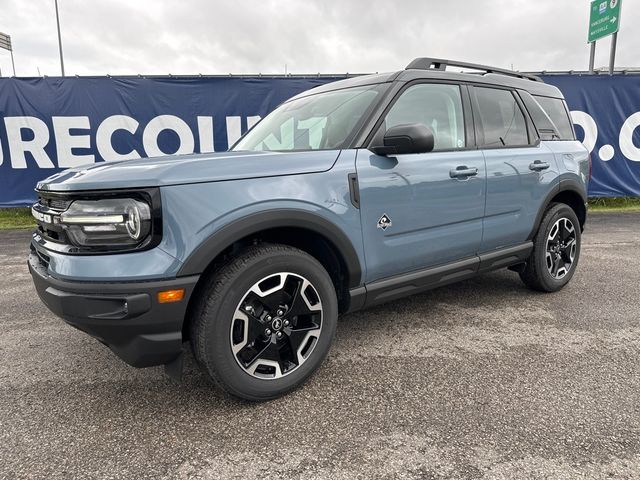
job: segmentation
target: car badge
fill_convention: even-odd
[[[377,223],[377,228],[382,229],[384,232],[387,228],[392,226],[392,222],[389,216],[385,213],[380,218]]]

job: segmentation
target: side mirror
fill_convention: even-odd
[[[374,153],[383,156],[392,155],[422,153],[426,153],[431,152],[434,148],[434,135],[432,130],[428,127],[422,124],[415,123],[399,125],[389,128],[384,135],[382,146],[374,146],[369,149]]]

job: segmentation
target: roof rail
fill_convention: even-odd
[[[426,57],[421,57],[413,60],[405,69],[432,70],[436,70],[445,71],[447,67],[454,67],[465,68],[482,71],[486,73],[492,73],[527,79],[534,81],[543,82],[540,78],[534,75],[518,72],[512,70],[502,69],[484,65],[463,62],[445,59],[430,58]]]

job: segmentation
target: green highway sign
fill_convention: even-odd
[[[8,35],[0,32],[0,48],[12,51],[11,41],[11,37]]]
[[[617,32],[619,28],[621,0],[595,0],[591,2],[588,37],[588,42],[590,43]]]

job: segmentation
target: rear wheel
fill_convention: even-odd
[[[549,292],[557,291],[564,287],[570,280],[575,272],[579,260],[581,241],[581,228],[575,212],[568,206],[564,204],[552,204],[546,211],[534,240],[534,247],[524,269],[519,275],[526,285],[535,290]]]
[[[281,245],[264,245],[249,248],[215,273],[204,293],[192,323],[191,342],[197,359],[214,381],[231,394],[250,400],[265,400],[277,397],[299,386],[316,370],[328,353],[336,329],[338,308],[335,289],[329,275],[318,261],[301,250]]]

